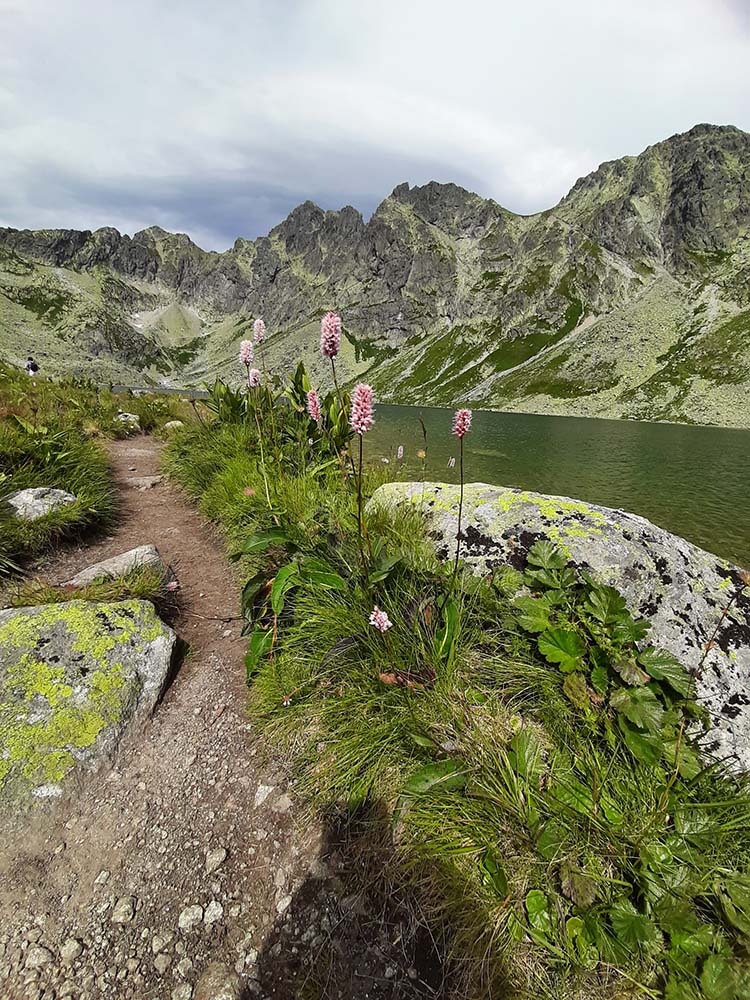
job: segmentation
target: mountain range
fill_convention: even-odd
[[[344,333],[339,365],[343,380],[367,379],[383,401],[437,405],[467,404],[485,408],[750,426],[750,135],[734,127],[703,124],[647,148],[643,153],[608,162],[579,180],[555,208],[524,217],[453,184],[398,185],[367,221],[352,207],[327,212],[307,200],[263,238],[238,240],[227,252],[203,251],[186,236],[154,227],[128,237],[109,227],[93,231],[0,229],[0,358],[19,364],[32,352],[45,372],[87,374],[101,381],[189,386],[221,376],[239,384],[238,345],[259,315],[268,327],[265,364],[279,374],[302,356],[316,382],[325,383],[330,373],[317,352],[320,316],[330,308],[342,314]]]

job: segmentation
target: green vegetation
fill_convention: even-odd
[[[285,753],[300,790],[326,816],[368,826],[374,853],[367,877],[410,887],[417,909],[452,949],[455,987],[471,996],[618,998],[643,996],[668,1000],[740,1000],[750,991],[750,784],[703,754],[697,741],[704,719],[692,696],[693,679],[674,658],[648,644],[648,623],[630,615],[620,595],[573,568],[562,551],[545,541],[532,546],[522,571],[504,567],[482,580],[440,564],[422,528],[419,506],[390,511],[369,506],[360,535],[354,484],[342,447],[341,404],[329,396],[320,426],[308,418],[301,401],[306,377],[299,368],[282,404],[264,396],[214,389],[213,418],[179,432],[168,447],[167,470],[195,497],[207,517],[223,526],[236,559],[248,574],[241,601],[248,639],[247,669],[253,719],[263,726],[270,744]],[[364,474],[365,493],[370,496],[380,477],[373,470]],[[381,630],[370,621],[376,608],[393,624]]]
[[[154,604],[161,617],[169,619],[176,612],[176,598],[168,587],[169,579],[165,572],[152,566],[139,566],[124,575],[99,579],[81,587],[55,586],[38,579],[24,580],[12,587],[6,599],[9,607],[27,607],[68,602],[72,599],[94,602],[109,602],[129,600],[147,600]]]

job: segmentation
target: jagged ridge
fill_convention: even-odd
[[[347,378],[367,374],[382,396],[396,401],[447,404],[463,401],[490,407],[750,425],[750,244],[750,135],[730,126],[701,125],[632,156],[608,162],[577,182],[555,208],[526,218],[452,184],[398,185],[367,222],[351,206],[332,212],[305,201],[265,237],[239,240],[226,253],[205,252],[185,236],[154,227],[129,237],[107,227],[93,232],[0,230],[0,352],[15,361],[34,349],[49,368],[131,381],[168,379],[175,384],[191,384],[208,375],[235,375],[236,343],[260,313],[273,332],[269,360],[276,369],[302,355],[319,379],[327,375],[317,359],[315,333],[321,313],[332,306],[342,313],[347,337],[340,365]]]

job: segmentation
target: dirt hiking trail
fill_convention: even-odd
[[[163,700],[143,731],[131,738],[112,763],[53,808],[38,808],[16,828],[0,818],[0,1000],[238,1000],[245,997],[441,997],[441,976],[433,951],[407,919],[373,911],[371,901],[348,888],[347,860],[334,837],[293,800],[281,766],[261,752],[248,717],[240,623],[236,616],[239,590],[219,537],[175,487],[159,477],[160,442],[142,435],[109,445],[122,506],[120,523],[110,536],[59,550],[35,570],[36,577],[60,583],[91,564],[145,543],[154,543],[179,580],[180,613],[172,625],[189,648]]]

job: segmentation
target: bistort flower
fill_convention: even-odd
[[[383,611],[376,605],[369,617],[369,623],[379,630],[381,633],[385,633],[393,624],[389,619],[387,613]]]
[[[252,363],[254,359],[254,351],[253,342],[250,340],[243,340],[240,345],[239,362],[248,368]]]
[[[372,387],[361,382],[355,387],[352,399],[352,406],[350,424],[353,430],[360,436],[369,430],[373,423],[373,411],[374,395]]]
[[[320,401],[317,392],[313,389],[307,392],[307,410],[310,417],[313,420],[317,423],[320,423],[322,417]]]
[[[452,433],[460,439],[464,437],[466,433],[470,430],[472,418],[472,410],[463,408],[455,411]]]
[[[266,332],[265,324],[262,318],[257,318],[254,322],[253,327],[255,344],[260,344],[265,340]]]
[[[321,323],[321,330],[320,349],[322,355],[329,358],[333,358],[338,354],[340,346],[341,330],[341,319],[335,312],[328,312],[323,317]]]
[[[251,368],[248,372],[248,387],[255,388],[260,386],[262,377],[260,369],[255,368]]]

